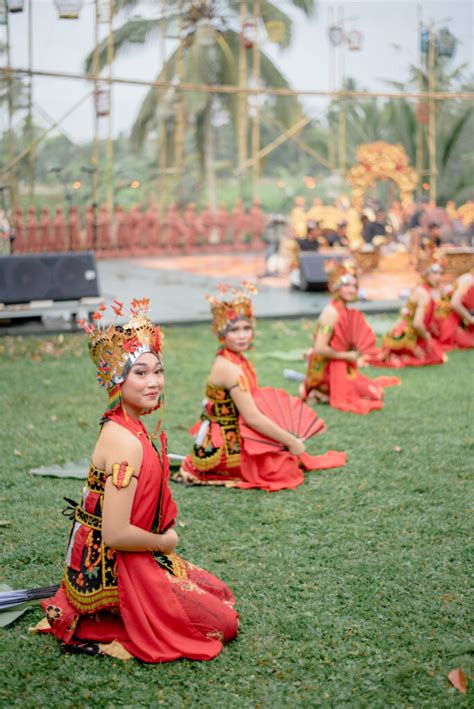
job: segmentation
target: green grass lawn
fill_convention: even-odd
[[[347,468],[310,474],[297,491],[266,492],[172,487],[180,510],[180,554],[223,578],[233,588],[241,615],[241,634],[212,662],[181,661],[157,666],[61,653],[54,638],[28,635],[27,629],[42,617],[37,608],[0,633],[3,663],[0,705],[30,707],[282,707],[286,706],[369,707],[468,707],[474,691],[472,620],[473,407],[472,384],[474,352],[453,352],[446,366],[401,370],[402,386],[387,390],[385,410],[362,417],[321,407],[318,411],[330,428],[309,444],[312,454],[332,448],[348,451]],[[70,522],[61,515],[63,496],[79,498],[82,481],[35,477],[27,472],[32,467],[77,459],[91,453],[106,400],[95,379],[82,334],[63,337],[1,339],[1,447],[0,518],[11,523],[0,527],[2,558],[0,581],[18,588],[59,582]],[[189,453],[188,428],[198,417],[204,384],[215,348],[207,326],[167,328],[165,359],[167,390],[165,421],[171,452]],[[262,322],[255,341],[258,353],[309,346],[310,334],[304,322],[294,321]],[[261,384],[297,388],[281,379],[282,361],[256,361]],[[447,673],[461,666],[469,679],[466,697],[448,686]]]

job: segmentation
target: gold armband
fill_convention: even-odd
[[[134,473],[134,468],[129,465],[127,461],[123,461],[120,463],[114,463],[112,466],[112,482],[114,486],[118,489],[124,488],[128,486]]]
[[[325,335],[327,335],[331,333],[333,329],[331,325],[325,324],[326,325],[321,325],[320,328],[321,332]]]
[[[244,391],[248,391],[249,389],[248,382],[246,376],[242,374],[242,375],[239,376],[238,383],[240,390]]]

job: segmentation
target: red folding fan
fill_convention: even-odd
[[[360,311],[347,309],[344,313],[340,315],[334,329],[334,333],[331,339],[331,347],[339,351],[356,351],[362,354],[369,355],[375,355],[378,351],[375,334]]]
[[[287,393],[286,391],[269,387],[263,387],[253,391],[253,398],[259,410],[271,420],[285,430],[303,440],[308,440],[313,436],[323,432],[326,428],[325,422],[319,418],[313,409],[298,398]],[[241,438],[245,439],[245,447],[248,452],[256,455],[274,450],[285,450],[284,445],[267,437],[251,428],[241,418],[240,423]]]

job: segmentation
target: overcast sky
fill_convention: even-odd
[[[408,64],[417,62],[417,20],[420,7],[424,22],[434,19],[438,28],[446,25],[459,41],[453,65],[468,62],[468,71],[473,72],[474,21],[472,0],[450,0],[417,2],[413,0],[351,0],[338,3],[319,1],[317,16],[309,21],[299,12],[292,9],[288,0],[275,0],[278,7],[290,13],[294,21],[294,36],[292,46],[284,52],[267,41],[262,47],[273,59],[295,89],[313,89],[326,90],[330,88],[328,27],[330,23],[330,12],[342,8],[346,21],[346,31],[357,29],[363,33],[363,49],[359,52],[344,51],[345,74],[355,78],[360,86],[374,90],[387,88],[384,79],[406,80]],[[85,0],[79,21],[59,20],[53,0],[33,0],[33,59],[34,69],[82,72],[85,56],[93,48],[94,28],[94,6],[92,0]],[[38,107],[36,120],[46,126],[47,122],[39,116],[39,108],[57,120],[88,92],[87,82],[38,77],[34,83],[34,100]],[[159,48],[157,44],[146,46],[136,45],[136,50],[114,62],[114,76],[154,80],[159,70]],[[130,129],[147,89],[132,87],[114,87],[114,134]],[[20,14],[9,14],[13,66],[27,67],[27,11]],[[93,107],[91,98],[61,125],[74,142],[91,139],[93,132]],[[325,101],[307,101],[307,109],[314,115],[324,110]],[[159,1],[148,0],[147,9],[158,13]],[[6,119],[3,114],[2,123],[5,128]]]

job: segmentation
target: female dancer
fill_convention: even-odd
[[[439,297],[439,288],[442,272],[442,267],[438,260],[433,259],[428,267],[423,271],[421,284],[415,287],[401,311],[401,316],[394,326],[382,339],[382,347],[380,352],[374,357],[370,359],[370,364],[377,367],[388,367],[399,368],[407,366],[419,366],[440,364],[446,361],[446,356],[433,335],[435,304]]]
[[[436,303],[433,330],[435,330],[437,339],[440,345],[446,350],[457,348],[463,349],[474,348],[474,270],[458,277],[453,286],[441,300]]]
[[[301,467],[308,470],[337,467],[345,464],[345,453],[332,451],[320,456],[306,455],[304,442],[290,433],[261,412],[254,399],[259,394],[256,372],[243,353],[250,347],[255,325],[251,300],[248,293],[256,291],[251,286],[243,284],[248,291],[234,292],[232,300],[220,300],[210,297],[213,320],[213,332],[220,340],[221,344],[211,370],[206,389],[206,397],[201,418],[190,432],[196,437],[192,453],[186,457],[179,472],[172,480],[186,484],[223,484],[228,487],[257,488],[272,491],[299,486],[305,480]],[[263,451],[256,452],[252,448],[251,442],[241,435],[242,422],[270,441]],[[279,443],[287,450],[281,450],[275,443]]]
[[[333,299],[323,310],[317,322],[313,348],[309,354],[306,377],[300,388],[300,397],[310,403],[328,403],[334,408],[359,414],[366,414],[373,410],[383,408],[383,387],[400,384],[398,378],[390,377],[380,377],[372,380],[360,373],[359,367],[367,364],[368,356],[365,351],[376,352],[376,340],[375,335],[360,312],[355,309],[349,309],[348,304],[357,298],[358,284],[355,264],[349,261],[333,264],[328,274],[329,291],[333,294]]]
[[[131,303],[131,320],[125,325],[100,328],[82,323],[89,337],[90,355],[96,366],[98,380],[109,392],[109,403],[92,457],[89,474],[81,501],[72,508],[73,522],[62,583],[55,596],[42,602],[46,616],[36,630],[54,634],[64,649],[111,655],[120,659],[136,658],[153,663],[183,658],[208,660],[220,653],[223,643],[235,638],[238,624],[232,593],[222,581],[179,557],[175,552],[178,541],[174,526],[177,509],[169,491],[165,433],[161,433],[161,457],[141,420],[141,415],[159,408],[164,379],[161,358],[161,333],[148,318],[148,298]],[[117,315],[122,315],[122,304],[115,301],[113,308]],[[96,313],[93,317],[99,321],[103,313]]]

